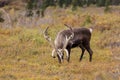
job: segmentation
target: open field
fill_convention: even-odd
[[[46,16],[42,19],[38,19],[38,21],[37,25],[32,23],[25,24],[25,26],[24,27],[21,21],[18,26],[16,21],[15,23],[14,21],[14,28],[2,28],[4,24],[3,22],[2,27],[0,29],[0,80],[120,80],[120,16],[120,11],[119,13],[120,7],[118,6],[112,8],[111,12],[104,13],[104,10],[101,8],[81,8],[74,11],[70,9],[49,8],[46,12]],[[86,51],[82,61],[80,62],[79,63],[79,58],[81,53],[81,49],[78,48],[72,49],[70,63],[67,63],[66,59],[62,64],[59,64],[57,58],[53,59],[51,56],[51,53],[52,49],[50,45],[43,37],[41,30],[43,30],[48,26],[50,26],[49,33],[53,40],[54,39],[57,32],[63,29],[67,28],[62,24],[66,23],[74,27],[79,27],[84,26],[88,28],[92,26],[94,29],[92,35],[91,43],[91,47],[94,53],[93,56],[93,61],[89,63],[89,55]],[[9,11],[11,16],[15,16],[15,12],[13,9]],[[29,27],[27,25],[34,25]],[[35,19],[32,20],[35,22]]]

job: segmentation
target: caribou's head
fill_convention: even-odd
[[[66,36],[62,38],[65,38],[65,41],[63,46],[61,46],[63,47],[59,49],[57,48],[56,47],[54,43],[50,37],[49,37],[47,32],[49,27],[46,28],[44,32],[44,38],[49,42],[53,49],[52,53],[52,57],[55,58],[57,56],[60,63],[63,61],[64,52],[66,52],[66,55],[68,55],[68,52],[66,48],[68,44],[68,43],[74,36],[74,32],[73,34],[72,28],[65,24],[65,26],[66,26],[70,29],[72,34],[70,36],[64,35]],[[58,40],[59,40],[59,39],[58,38]],[[59,44],[58,43],[58,45],[59,45]]]

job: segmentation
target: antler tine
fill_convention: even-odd
[[[48,41],[51,41],[51,39],[48,35],[47,31],[49,27],[47,27],[43,33],[44,34],[44,38]]]
[[[73,38],[74,37],[74,33],[73,30],[69,25],[65,24],[64,25],[70,29],[72,33],[71,37]]]
[[[55,48],[54,43],[53,43],[51,38],[48,36],[48,32],[47,32],[49,28],[49,26],[44,30],[43,35],[44,33],[44,37],[49,43],[50,41],[51,46],[54,48]]]
[[[47,33],[47,31],[49,27],[49,26],[45,29],[44,33]]]
[[[64,25],[72,31],[72,29],[69,25],[65,24]]]

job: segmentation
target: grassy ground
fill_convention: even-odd
[[[77,9],[79,10],[73,12],[69,9],[63,10],[65,9],[57,9],[55,8],[52,13],[49,10],[45,13],[48,14],[43,20],[48,21],[47,23],[41,24],[37,27],[28,28],[15,26],[13,29],[0,28],[0,80],[120,80],[120,62],[119,64],[120,58],[120,51],[119,47],[120,47],[119,43],[120,35],[120,17],[119,19],[120,14],[117,12],[104,13],[101,9],[97,9],[93,10],[94,14],[90,13],[92,8],[86,9]],[[46,26],[50,26],[49,32],[50,36],[54,39],[57,32],[63,29],[67,29],[62,25],[65,23],[69,24],[73,26],[81,26],[90,27],[92,26],[95,21],[94,30],[92,34],[91,44],[91,48],[92,48],[94,53],[93,56],[93,61],[89,63],[89,54],[86,52],[81,62],[79,62],[79,58],[82,51],[78,48],[72,49],[70,63],[67,63],[66,59],[62,64],[58,64],[57,58],[53,59],[51,56],[51,53],[52,49],[48,42],[44,39],[40,29],[44,30]],[[62,11],[59,14],[58,11]],[[100,11],[99,13],[97,12]],[[51,20],[52,17],[52,22]]]

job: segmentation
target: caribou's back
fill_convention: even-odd
[[[86,42],[89,42],[91,37],[91,33],[89,29],[85,28],[73,28],[74,35],[73,39],[72,39],[69,41],[67,46],[70,47],[75,47],[80,45],[81,43],[86,44]],[[62,49],[65,41],[66,40],[66,36],[69,37],[72,33],[70,32],[72,31],[68,29],[66,30],[60,31],[57,36],[55,40],[55,45],[57,49]]]

